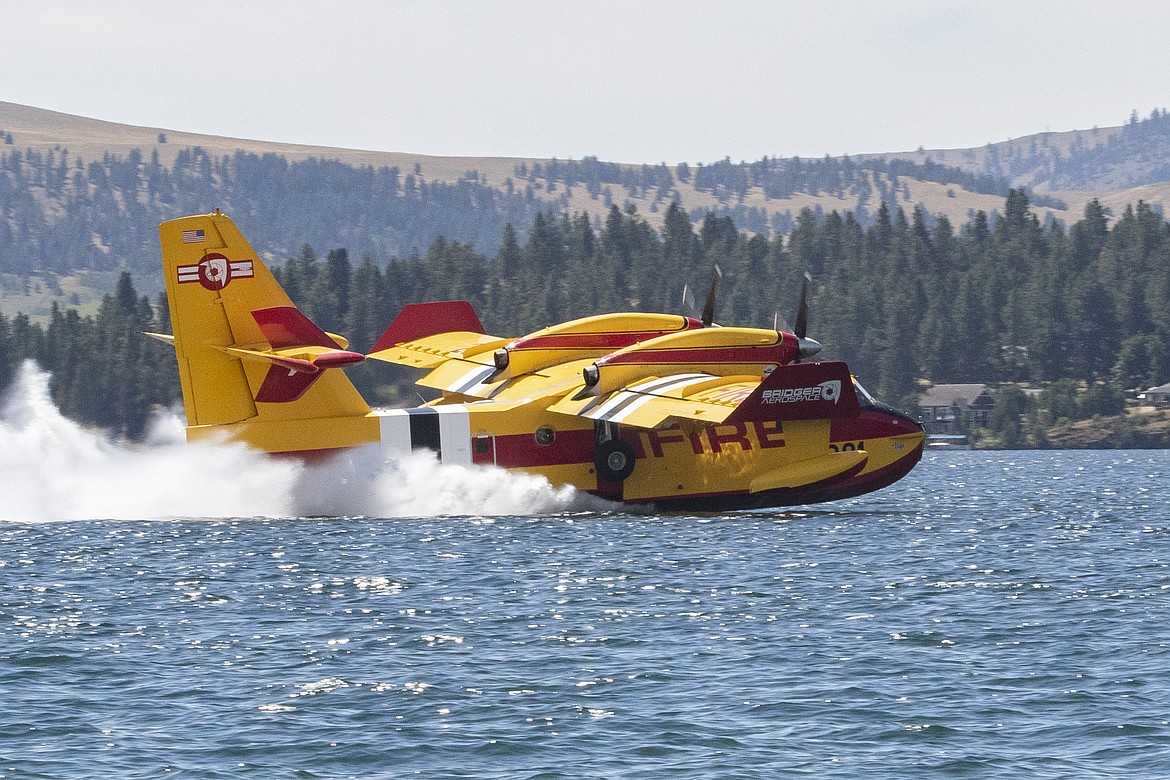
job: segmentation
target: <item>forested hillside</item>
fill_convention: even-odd
[[[725,274],[716,317],[721,324],[770,326],[775,315],[793,317],[803,273],[814,276],[809,334],[825,344],[825,356],[845,359],[862,381],[887,401],[907,405],[924,380],[936,382],[1028,382],[1065,388],[1042,397],[1041,403],[1062,404],[1059,416],[1069,416],[1069,394],[1075,395],[1075,416],[1119,411],[1125,390],[1170,381],[1170,226],[1144,203],[1137,203],[1112,222],[1097,202],[1070,228],[1039,222],[1022,190],[1011,190],[998,220],[981,213],[964,226],[882,206],[866,228],[849,213],[801,213],[789,238],[744,234],[729,218],[707,215],[697,226],[682,208],[668,206],[660,232],[633,210],[610,209],[596,229],[589,215],[537,214],[525,238],[508,226],[501,231],[498,252],[488,256],[462,241],[435,240],[418,259],[392,259],[383,271],[368,253],[355,260],[345,249],[304,246],[281,267],[278,275],[295,301],[324,328],[347,335],[355,349],[367,351],[404,302],[455,298],[473,301],[490,332],[515,336],[561,320],[612,310],[679,310],[683,283],[703,289],[716,262]],[[31,355],[55,373],[54,394],[65,413],[134,435],[142,430],[146,404],[171,402],[179,396],[169,347],[139,337],[139,330],[166,327],[165,301],[152,310],[125,276],[94,318],[57,311],[46,328],[21,317],[0,319],[0,379],[7,379],[18,360]],[[371,399],[393,399],[403,391],[388,385],[404,377],[380,366],[362,365],[349,373]],[[236,218],[246,235],[253,231],[247,217]]]
[[[764,209],[736,207],[750,188],[762,188],[766,199],[825,192],[852,199],[854,217],[864,228],[873,223],[875,202],[897,205],[903,178],[954,185],[981,193],[1006,195],[1008,182],[935,164],[920,165],[903,161],[771,160],[735,165],[725,161],[691,171],[687,166],[619,166],[594,159],[516,166],[516,180],[497,188],[484,184],[473,170],[456,183],[428,182],[420,173],[315,159],[292,161],[274,154],[257,155],[241,151],[217,158],[198,147],[179,151],[170,167],[161,163],[157,147],[147,155],[136,148],[124,157],[110,154],[95,162],[72,157],[67,149],[40,151],[0,147],[0,272],[24,281],[36,274],[51,286],[78,270],[151,272],[157,264],[156,224],[174,217],[209,210],[209,203],[252,224],[260,253],[275,257],[286,256],[304,244],[346,247],[371,254],[378,265],[423,249],[439,236],[496,252],[505,223],[525,232],[540,209],[569,210],[556,194],[580,186],[598,200],[595,213],[603,213],[614,201],[611,184],[658,209],[678,200],[680,182],[716,196],[715,214],[735,217],[739,228],[766,235],[790,233],[796,221],[790,211],[769,216]],[[706,210],[694,210],[690,217],[698,220]]]
[[[161,165],[156,148],[148,158],[136,149],[124,157],[109,155],[95,162],[72,157],[67,150],[40,152],[0,146],[0,203],[0,272],[21,278],[63,276],[79,270],[152,272],[158,265],[157,223],[179,216],[208,211],[210,204],[251,223],[259,237],[257,251],[285,256],[304,243],[354,246],[371,253],[380,263],[425,248],[438,236],[494,248],[506,223],[527,227],[541,205],[523,192],[498,190],[480,183],[473,172],[457,183],[426,182],[421,175],[392,168],[361,167],[317,159],[293,162],[272,153],[261,156],[240,151],[231,156],[213,157],[198,147],[179,151],[172,166]]]
[[[871,227],[882,202],[890,209],[922,207],[929,219],[945,213],[954,225],[967,222],[977,211],[998,212],[1009,187],[1024,187],[1041,220],[1075,221],[1093,195],[1117,211],[1142,197],[1157,212],[1170,195],[1170,116],[1164,108],[1116,127],[1035,135],[966,150],[938,150],[806,159],[766,156],[758,161],[632,165],[597,160],[464,160],[290,146],[131,127],[0,102],[0,276],[0,286],[27,291],[31,279],[60,298],[63,276],[83,269],[149,271],[157,254],[153,226],[166,219],[216,208],[250,219],[257,249],[273,259],[295,253],[302,244],[348,247],[353,253],[370,252],[378,264],[425,249],[439,235],[494,255],[505,223],[524,234],[538,211],[604,213],[611,205],[636,207],[657,228],[669,203],[680,203],[696,222],[709,212],[733,218],[740,229],[772,236],[791,233],[804,206],[819,214],[849,211],[863,228]],[[1141,185],[1155,190],[1126,195],[1122,189]]]
[[[518,164],[514,170],[518,180],[531,182],[546,193],[581,185],[592,197],[602,196],[606,207],[614,203],[612,184],[655,209],[680,200],[680,187],[685,185],[714,197],[710,206],[690,210],[691,219],[700,219],[707,213],[733,218],[739,228],[764,235],[786,235],[795,228],[795,216],[790,209],[772,211],[765,206],[745,204],[749,193],[759,193],[764,203],[790,200],[799,194],[816,198],[823,194],[848,202],[855,221],[864,227],[872,226],[880,203],[894,209],[909,199],[909,182],[931,182],[967,192],[1005,197],[1010,189],[1009,180],[1001,175],[980,174],[928,160],[919,163],[903,159],[831,157],[821,159],[763,158],[757,161],[733,163],[729,158],[711,164],[692,167],[683,162],[672,170],[665,165],[622,166],[588,157],[580,161],[552,160],[544,164]],[[1063,210],[1068,205],[1054,197],[1032,195],[1033,202]]]

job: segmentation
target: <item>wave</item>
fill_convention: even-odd
[[[121,442],[102,430],[88,429],[65,417],[54,404],[49,391],[50,375],[32,362],[24,362],[0,405],[0,522],[42,522],[58,520],[331,516],[539,515],[602,507],[602,502],[568,487],[555,488],[540,476],[511,473],[497,468],[441,465],[432,453],[421,451],[403,459],[383,460],[375,447],[361,448],[318,465],[274,458],[234,442],[186,443],[182,417],[174,412],[157,413],[143,443]]]

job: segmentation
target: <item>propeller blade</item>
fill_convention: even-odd
[[[800,363],[802,359],[813,357],[821,351],[822,345],[815,340],[807,337],[808,311],[808,293],[812,275],[806,272],[804,278],[795,326],[793,332],[798,341],[798,353],[794,359],[793,363]]]
[[[696,316],[698,312],[697,305],[693,293],[687,284],[684,284],[684,288],[682,296],[682,313],[687,316]]]
[[[713,322],[715,303],[719,285],[722,275],[720,267],[716,264],[713,273],[710,287],[701,318],[701,321],[704,327],[710,327]]]
[[[793,333],[800,339],[806,338],[807,333],[808,305],[808,291],[811,280],[811,275],[806,272],[804,278],[795,326]]]

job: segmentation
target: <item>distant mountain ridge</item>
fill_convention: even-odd
[[[975,149],[955,150],[922,150],[885,156],[910,160],[929,159],[979,174],[1009,179],[1014,186],[1023,186],[1044,192],[1077,191],[1113,192],[1170,182],[1170,113],[1165,109],[1156,109],[1147,117],[1141,119],[1135,111],[1125,125],[1055,133],[1044,132]]]

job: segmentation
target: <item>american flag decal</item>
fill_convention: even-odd
[[[182,243],[200,243],[205,241],[205,232],[202,228],[195,230],[186,230],[182,231]]]

